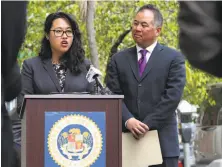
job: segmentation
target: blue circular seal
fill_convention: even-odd
[[[69,115],[62,118],[53,125],[48,136],[48,149],[50,154],[53,159],[59,166],[82,167],[87,167],[93,164],[98,158],[101,153],[102,147],[102,135],[100,130],[94,121],[85,116],[79,115]]]

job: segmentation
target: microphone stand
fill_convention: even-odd
[[[95,76],[94,79],[95,79],[94,90],[93,94],[98,95],[109,95],[114,94],[107,88],[108,87],[104,88],[98,78],[98,76]],[[98,88],[100,88],[100,92],[99,89]]]
[[[97,77],[94,78],[96,82],[95,82],[94,86],[94,90],[93,94],[94,94],[98,95],[99,93],[98,86],[99,88],[99,81]]]

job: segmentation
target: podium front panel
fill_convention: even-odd
[[[25,162],[22,163],[24,167],[44,167],[44,155],[45,123],[45,111],[62,112],[88,112],[101,111],[105,112],[105,128],[106,132],[105,151],[106,158],[105,159],[105,167],[122,167],[121,155],[122,156],[122,119],[121,109],[122,103],[122,99],[110,98],[77,98],[73,99],[69,98],[29,98],[31,99],[26,98],[26,104],[23,123],[23,130],[22,149],[22,158]]]

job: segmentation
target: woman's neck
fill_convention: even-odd
[[[52,54],[52,63],[55,64],[59,64],[60,62],[60,57],[63,55],[59,54],[54,54],[56,53]]]

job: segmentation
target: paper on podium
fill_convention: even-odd
[[[154,131],[148,131],[144,137],[139,140],[137,140],[133,137],[131,133],[122,133],[122,167],[147,167],[151,165],[163,164],[162,163],[163,161],[160,147],[158,134],[157,130],[152,130]]]

